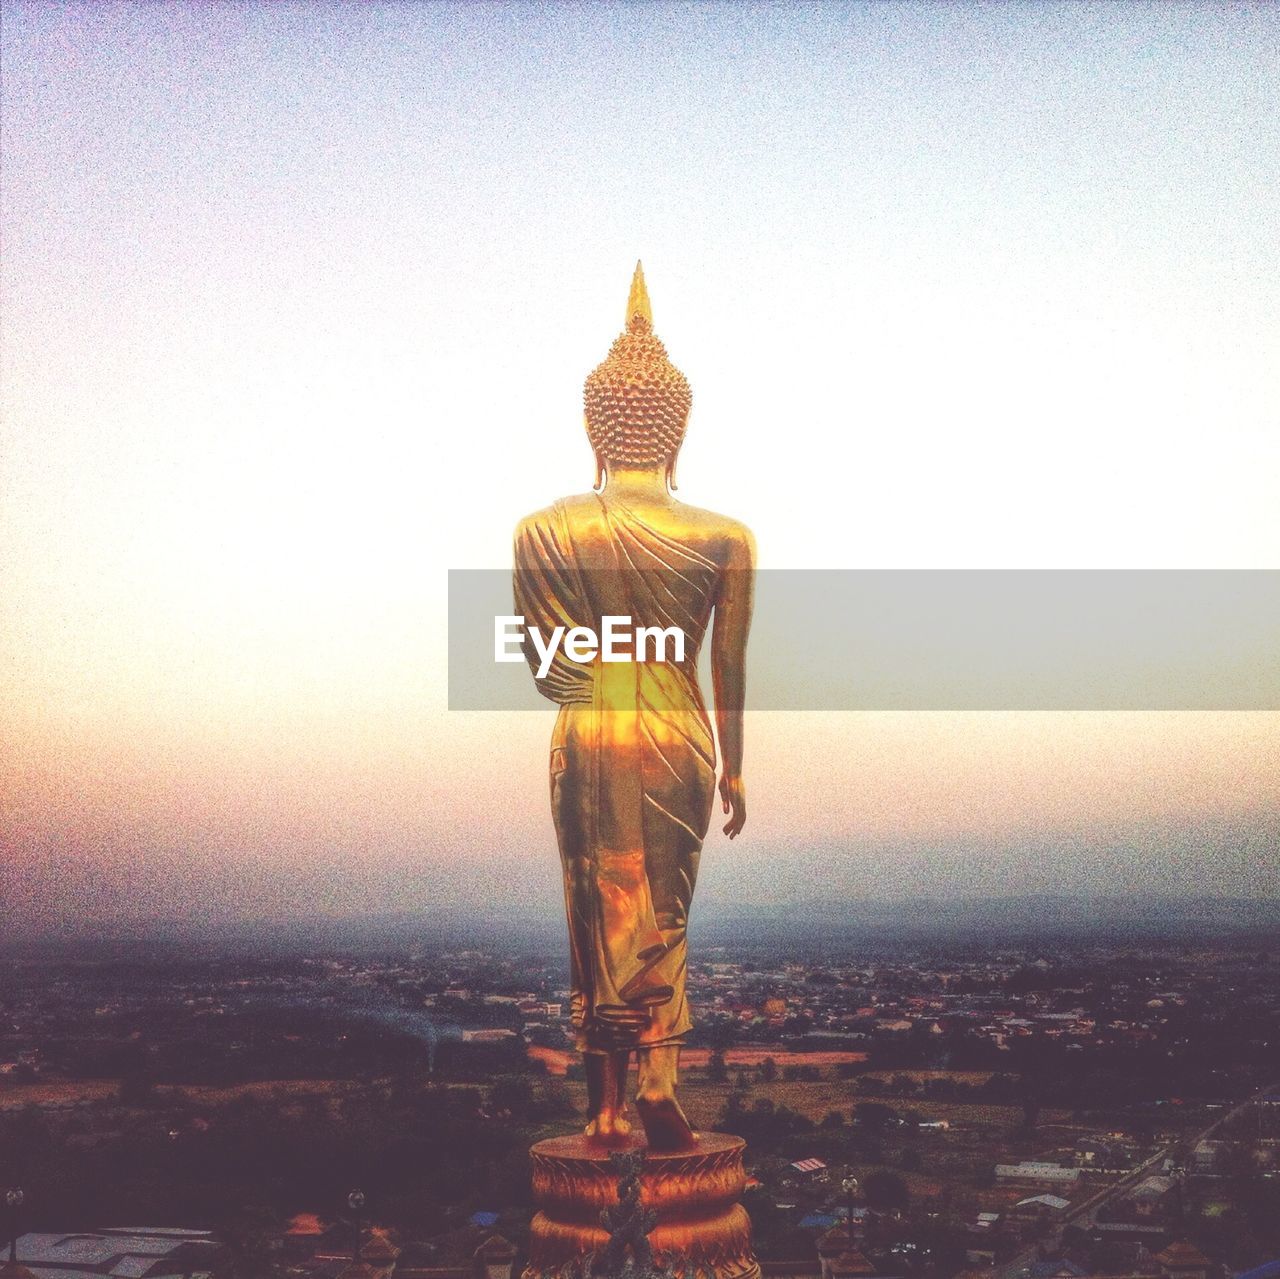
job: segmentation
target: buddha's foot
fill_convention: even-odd
[[[626,1142],[632,1132],[632,1125],[622,1112],[606,1109],[601,1111],[585,1126],[584,1133],[588,1139],[605,1145],[622,1144]]]
[[[695,1144],[694,1134],[683,1111],[673,1093],[653,1090],[642,1090],[635,1100],[650,1148],[655,1150],[668,1151],[687,1149]]]

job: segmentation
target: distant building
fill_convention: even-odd
[[[1143,1179],[1128,1197],[1136,1218],[1148,1219],[1162,1214],[1170,1201],[1177,1184],[1173,1176],[1154,1174]]]
[[[504,1237],[493,1233],[474,1252],[472,1262],[472,1273],[475,1279],[509,1279],[512,1265],[516,1255],[516,1248]]]
[[[807,1214],[798,1224],[798,1228],[803,1230],[816,1229],[824,1231],[829,1230],[836,1225],[839,1219],[830,1213],[816,1212]]]
[[[911,1031],[913,1024],[910,1020],[898,1018],[878,1020],[875,1024],[875,1029],[877,1033],[892,1035],[898,1035],[905,1034]]]
[[[385,1230],[375,1227],[369,1231],[367,1238],[363,1240],[360,1251],[362,1260],[376,1267],[389,1267],[393,1268],[402,1251],[390,1238]]]
[[[1169,1279],[1208,1279],[1209,1272],[1216,1269],[1211,1261],[1196,1247],[1185,1240],[1177,1240],[1156,1255],[1155,1260],[1160,1266],[1162,1274]]]
[[[966,1246],[965,1257],[967,1262],[985,1265],[993,1265],[996,1261],[998,1241],[996,1236],[1001,1234],[1001,1218],[999,1213],[983,1211],[978,1213],[974,1221],[966,1230]]]
[[[1235,1279],[1280,1279],[1280,1258],[1263,1264],[1240,1274]]]
[[[829,1231],[818,1240],[817,1249],[819,1257],[821,1279],[889,1279],[887,1272],[882,1271],[850,1238],[846,1228],[842,1226]]]
[[[1055,1220],[1061,1217],[1070,1206],[1069,1201],[1061,1196],[1046,1193],[1019,1200],[1010,1210],[1009,1215],[1012,1220],[1022,1226]]]
[[[1128,1168],[1133,1162],[1132,1152],[1122,1143],[1094,1137],[1086,1137],[1076,1141],[1074,1148],[1074,1158],[1077,1166],[1095,1168]]]
[[[56,1275],[63,1279],[105,1275],[127,1276],[131,1279],[206,1279],[226,1249],[207,1231],[172,1228],[129,1227],[77,1232],[30,1232],[18,1238],[16,1248],[19,1260],[41,1278]]]
[[[1168,1240],[1168,1231],[1163,1223],[1120,1220],[1116,1221],[1098,1221],[1089,1227],[1089,1233],[1094,1242],[1115,1245],[1142,1243],[1151,1251],[1159,1249]]]
[[[1084,1279],[1089,1274],[1085,1268],[1069,1260],[1044,1260],[1032,1264],[1021,1272],[1025,1279]]]
[[[328,1234],[329,1228],[318,1215],[310,1213],[300,1213],[290,1219],[283,1234],[283,1249],[286,1257],[292,1260],[309,1257],[316,1252],[320,1242]]]
[[[1071,1185],[1078,1181],[1082,1171],[1075,1167],[1067,1168],[1055,1163],[1034,1161],[1025,1161],[1016,1165],[1000,1164],[995,1166],[995,1175],[998,1180],[1030,1183]]]

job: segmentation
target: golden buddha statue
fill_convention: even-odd
[[[742,775],[745,652],[752,607],[754,548],[750,531],[740,522],[682,503],[673,496],[675,467],[691,404],[691,390],[655,335],[641,267],[637,263],[622,333],[585,383],[585,425],[596,458],[596,486],[589,494],[563,499],[521,521],[515,535],[515,611],[542,633],[582,626],[599,635],[605,618],[629,617],[635,627],[680,628],[686,644],[678,661],[636,651],[632,661],[575,660],[562,648],[548,661],[525,639],[524,651],[541,692],[561,706],[550,745],[551,802],[562,862],[571,951],[572,1020],[588,1083],[588,1138],[601,1145],[624,1144],[630,1135],[626,1091],[631,1053],[638,1055],[637,1109],[651,1150],[691,1148],[695,1140],[676,1096],[680,1046],[691,1024],[686,988],[688,914],[716,787],[716,745],[697,675],[698,654],[709,624],[724,830],[731,840],[743,829],[746,813]]]

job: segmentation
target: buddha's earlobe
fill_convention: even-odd
[[[595,479],[593,487],[595,492],[599,493],[603,491],[605,484],[607,472],[607,468],[604,460],[599,451],[595,451]]]
[[[674,453],[667,459],[665,476],[667,487],[670,493],[677,491],[676,474],[676,468],[677,454]]]

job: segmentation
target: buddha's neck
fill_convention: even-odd
[[[655,467],[608,467],[603,493],[622,497],[655,497],[664,498],[669,497],[665,466],[660,465]]]

